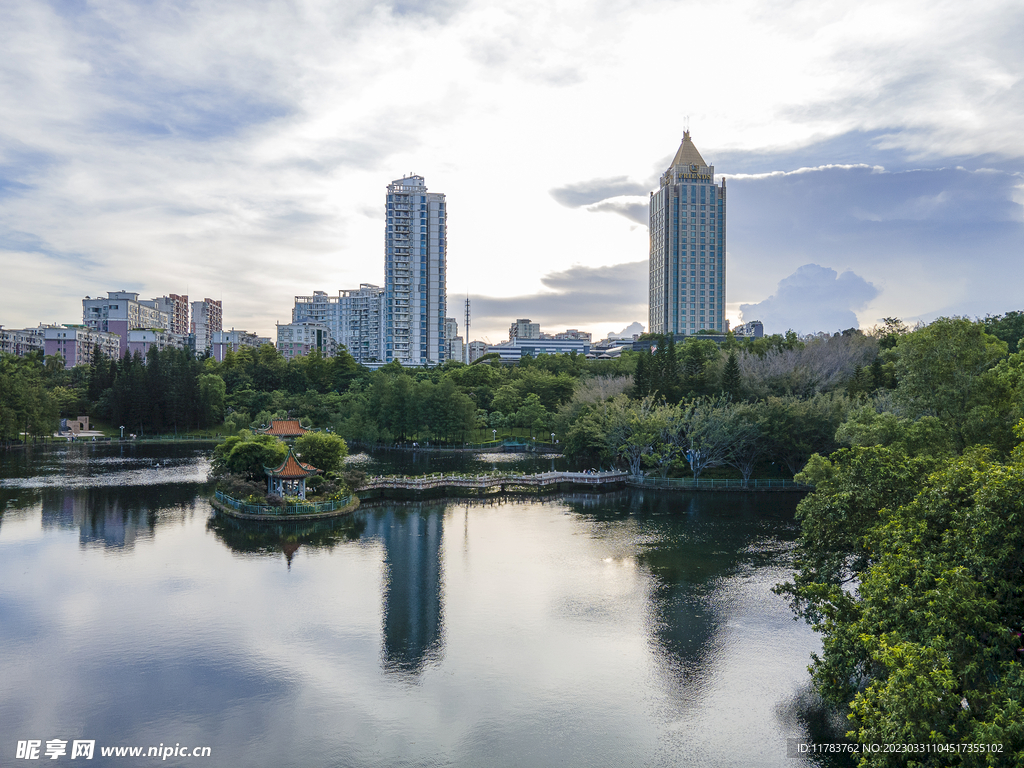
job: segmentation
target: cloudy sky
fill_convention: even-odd
[[[580,327],[602,334],[647,320],[646,201],[689,124],[696,145],[729,185],[727,311],[733,322],[761,318],[769,331],[813,331],[872,325],[884,316],[929,319],[942,314],[986,315],[1024,308],[1024,83],[1024,5],[1011,2],[847,2],[603,0],[493,2],[408,0],[393,2],[42,2],[0,2],[0,323],[11,328],[81,320],[81,297],[123,288],[150,297],[172,292],[223,299],[225,325],[271,334],[275,321],[289,321],[293,295],[383,282],[384,194],[388,182],[414,171],[447,197],[449,209],[448,306],[461,319],[461,300],[468,291],[474,304],[474,337],[500,341],[515,317],[530,317],[546,330]]]

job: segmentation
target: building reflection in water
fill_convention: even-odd
[[[385,573],[382,591],[383,615],[382,664],[386,672],[417,676],[428,664],[440,660],[443,652],[442,537],[445,505],[411,503],[382,506],[367,512],[364,536],[378,539],[383,545]]]
[[[734,495],[629,491],[619,491],[595,498],[565,496],[566,504],[575,511],[593,520],[610,523],[637,544],[636,557],[638,564],[651,575],[649,632],[654,647],[673,686],[685,688],[706,666],[717,645],[716,638],[721,629],[720,610],[715,603],[722,578],[736,567],[737,553],[746,545],[742,533],[733,533],[726,521],[748,513]]]
[[[40,491],[43,528],[77,529],[81,545],[98,544],[106,548],[131,550],[139,540],[151,538],[158,524],[177,520],[194,512],[196,499],[196,485],[187,483],[154,486],[73,488],[75,489],[44,489]]]

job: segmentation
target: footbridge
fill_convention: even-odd
[[[484,475],[464,475],[456,473],[441,473],[423,476],[385,476],[369,477],[358,489],[359,498],[370,498],[404,492],[415,494],[435,492],[447,492],[459,490],[480,495],[496,491],[500,493],[514,491],[544,492],[583,487],[596,491],[617,489],[625,486],[628,476],[626,472],[608,471],[604,472],[550,472],[534,474],[506,473],[496,473]]]

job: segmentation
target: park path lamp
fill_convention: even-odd
[[[120,439],[124,440],[123,439],[123,432],[125,427],[123,425],[121,426],[120,427]]]
[[[555,434],[553,431],[551,434],[551,443],[554,444],[555,438]]]
[[[496,429],[492,429],[492,433],[493,441],[496,441]]]

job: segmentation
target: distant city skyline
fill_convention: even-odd
[[[687,127],[699,138],[701,154],[727,178],[729,193],[727,316],[730,322],[763,319],[766,331],[832,331],[897,315],[911,321],[947,314],[981,315],[1019,309],[1024,281],[1019,265],[1024,242],[1024,147],[1021,142],[1024,7],[1007,2],[938,5],[915,2],[779,3],[770,10],[747,0],[696,6],[653,0],[615,6],[587,1],[571,8],[528,0],[511,8],[487,2],[254,6],[232,1],[212,6],[58,5],[28,0],[0,10],[0,36],[9,55],[0,60],[0,272],[0,324],[12,328],[77,321],[83,296],[130,290],[147,299],[172,293],[223,300],[225,325],[272,337],[276,322],[287,322],[296,296],[385,284],[381,194],[388,181],[413,171],[449,201],[446,282],[450,296],[473,298],[472,338],[499,342],[515,317],[592,332],[595,339],[648,318],[648,201]],[[658,45],[666,29],[715,30],[687,39],[684,64],[674,46]],[[430,73],[422,87],[412,88],[411,71]]]

